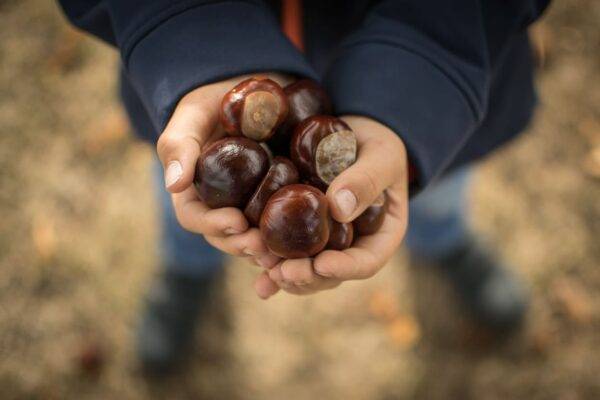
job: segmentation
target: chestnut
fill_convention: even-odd
[[[325,190],[335,177],[355,162],[357,150],[357,142],[355,134],[345,122],[335,117],[319,115],[308,118],[296,127],[290,147],[291,158],[298,168],[303,179],[321,189]]]
[[[366,236],[375,233],[382,226],[387,208],[387,197],[383,192],[366,210],[353,221],[355,233],[360,236]]]
[[[231,207],[243,208],[268,170],[269,162],[267,154],[263,148],[256,142],[243,137],[226,137],[213,143],[203,151],[197,162],[194,182],[199,198],[212,208]]]
[[[268,201],[261,216],[259,226],[262,238],[270,251],[276,255],[285,258],[301,258],[310,257],[320,252],[327,244],[330,234],[330,218],[327,200],[324,194],[316,188],[305,184],[292,184],[279,189]]]
[[[304,120],[312,116],[319,115],[327,115],[332,113],[331,101],[326,93],[317,82],[309,79],[302,79],[290,84],[283,89],[288,101],[289,109],[287,117],[271,139],[269,143],[277,154],[285,155],[289,154],[289,145],[295,127]]]
[[[260,217],[266,204],[269,199],[276,191],[285,186],[299,182],[299,175],[297,170],[293,163],[288,159],[283,157],[274,157],[271,166],[247,204],[243,212],[252,226],[258,226],[260,221]]]
[[[354,229],[352,223],[341,223],[336,221],[332,219],[330,226],[330,235],[329,240],[326,246],[326,249],[337,250],[341,251],[351,247],[354,237]]]
[[[225,131],[232,135],[242,135],[257,141],[264,141],[271,137],[285,119],[288,113],[288,104],[287,99],[280,85],[270,79],[250,78],[238,84],[223,97],[221,107],[221,122]]]

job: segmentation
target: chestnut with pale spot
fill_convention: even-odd
[[[267,153],[257,142],[243,137],[226,137],[213,143],[203,151],[197,162],[194,184],[201,200],[211,208],[232,207],[243,208],[246,204],[269,169],[269,161]]]
[[[356,234],[360,236],[366,236],[371,235],[378,231],[383,224],[387,207],[387,197],[384,192],[378,196],[374,202],[360,215],[353,221],[353,224]]]
[[[284,187],[271,196],[265,207],[261,217],[259,226],[262,237],[268,249],[277,256],[288,259],[312,257],[325,248],[330,236],[330,218],[327,200],[324,194],[316,188],[305,184],[292,184]]]
[[[244,214],[252,226],[258,226],[260,219],[262,213],[268,200],[276,191],[285,186],[299,182],[299,175],[297,169],[289,159],[282,157],[275,157],[267,173],[264,177],[246,206],[244,210]]]
[[[335,117],[320,115],[311,117],[299,124],[295,130],[290,147],[291,158],[298,168],[303,179],[307,182],[325,191],[331,182],[342,172],[356,161],[357,151],[357,142],[355,134],[345,122]]]
[[[224,129],[229,135],[242,135],[257,141],[264,141],[270,138],[287,117],[289,107],[286,97],[281,86],[271,79],[250,78],[238,84],[224,96],[221,105],[221,122]]]

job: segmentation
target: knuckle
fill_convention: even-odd
[[[285,275],[287,277],[286,282],[297,286],[304,286],[309,284],[313,282],[312,274],[308,271],[306,271],[302,268],[286,268]]]
[[[194,117],[196,126],[200,127],[200,129],[205,130],[209,129],[209,127],[214,124],[213,123],[212,119],[207,113],[203,112],[198,112],[200,113],[196,113]]]
[[[169,155],[173,153],[177,150],[179,142],[177,138],[172,137],[168,132],[164,132],[159,138],[157,142],[157,151],[160,157],[164,157]]]
[[[189,232],[194,232],[193,227],[188,218],[186,218],[177,214],[177,219],[181,227],[185,230]]]
[[[358,176],[361,188],[363,188],[364,193],[367,194],[367,197],[373,197],[373,200],[379,193],[379,186],[377,183],[377,181],[372,172],[366,170],[362,170],[358,172]],[[363,200],[368,200],[366,199],[360,199]]]
[[[314,278],[312,274],[310,272],[307,272],[303,273],[299,273],[297,277],[294,280],[294,284],[298,286],[305,286],[310,285],[314,282]]]

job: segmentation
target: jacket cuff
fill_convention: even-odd
[[[444,171],[478,124],[476,113],[462,91],[441,68],[412,51],[391,44],[369,42],[346,47],[332,65],[326,76],[324,84],[331,96],[336,113],[340,115],[363,115],[374,119],[387,126],[399,135],[407,148],[410,163],[414,169],[414,176],[411,185],[411,195],[416,193]]]
[[[281,72],[316,79],[316,74],[302,56],[285,37],[281,32],[277,22],[265,7],[259,4],[240,1],[229,1],[204,4],[183,10],[163,21],[147,33],[123,55],[126,73],[143,101],[157,131],[163,131],[178,101],[187,93],[197,87],[240,75],[258,72]]]

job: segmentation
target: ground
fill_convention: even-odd
[[[132,399],[159,398],[188,399],[399,399],[600,399],[600,75],[600,3],[592,0],[566,0],[555,3],[535,32],[539,62],[538,78],[541,106],[528,132],[480,164],[472,194],[473,225],[510,263],[531,289],[532,306],[523,334],[503,343],[491,342],[485,333],[472,328],[453,304],[449,290],[431,271],[408,268],[405,255],[400,253],[379,275],[369,281],[348,283],[330,292],[301,298],[280,294],[265,303],[254,296],[250,285],[258,270],[240,261],[230,261],[222,288],[215,293],[211,322],[201,331],[193,364],[172,380],[160,383],[143,380],[137,371],[132,345],[134,328],[142,295],[156,267],[156,205],[152,183],[153,148],[131,138],[114,89],[118,57],[112,49],[69,28],[54,3],[40,0],[1,0],[0,5],[0,245],[0,399]]]

